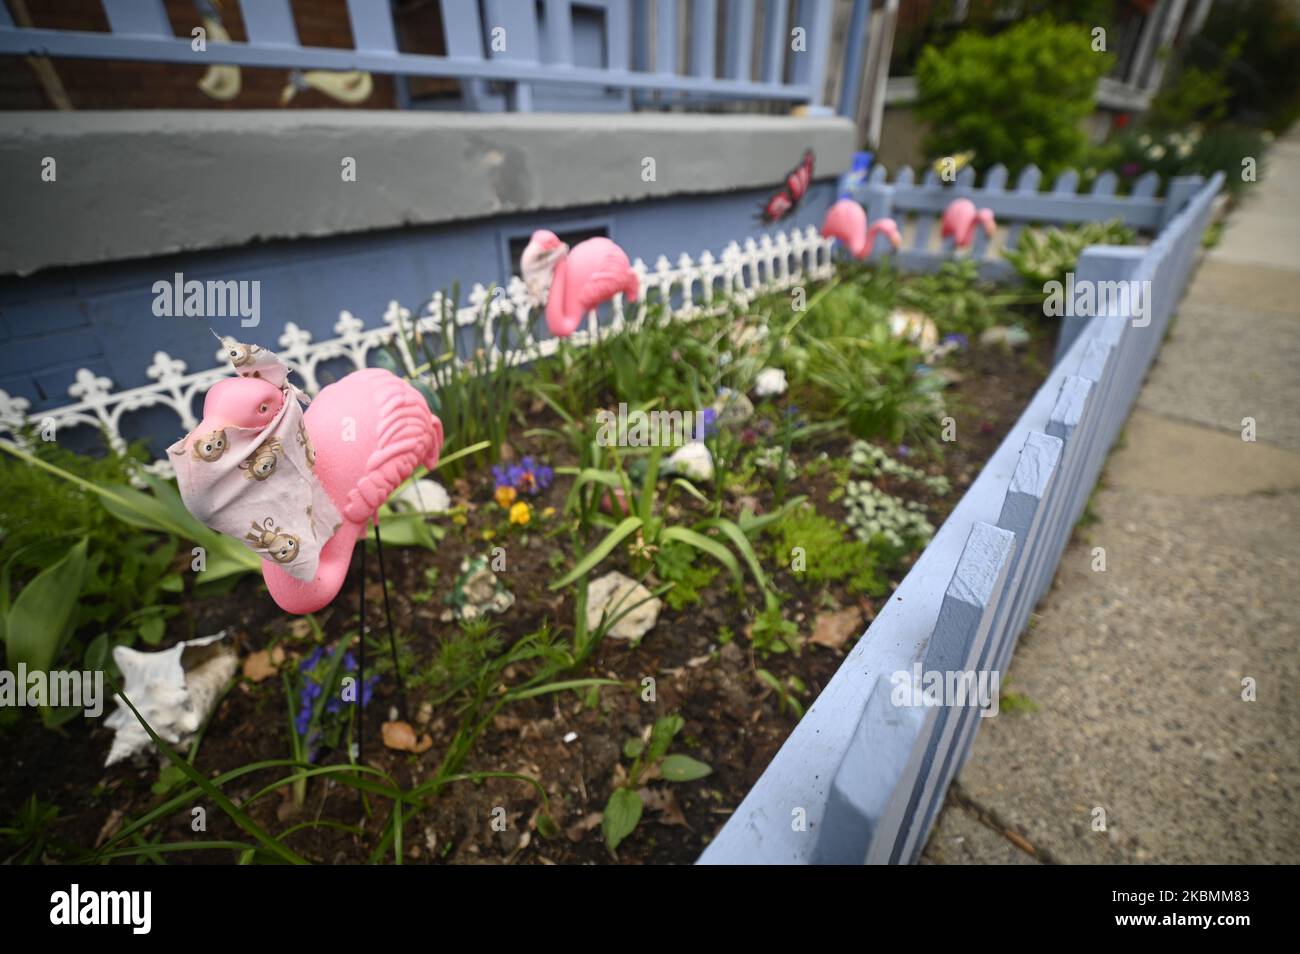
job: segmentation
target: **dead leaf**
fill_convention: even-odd
[[[125,814],[119,809],[113,809],[101,828],[95,843],[96,849],[102,845],[109,839],[116,835],[123,825]]]
[[[382,727],[382,738],[385,746],[395,750],[420,754],[432,747],[432,740],[428,734],[423,735],[417,740],[415,730],[406,722],[398,721],[394,722],[385,722]]]
[[[602,811],[589,814],[584,818],[568,827],[565,831],[566,837],[573,842],[579,842],[589,832],[600,825],[604,819]]]
[[[282,647],[277,646],[271,650],[259,650],[248,655],[245,659],[243,665],[243,676],[252,682],[259,683],[277,674],[280,666],[285,661],[285,653]]]
[[[814,644],[824,646],[836,650],[841,650],[850,638],[861,634],[862,614],[858,607],[854,606],[831,613],[820,614],[816,619],[813,634],[810,641]]]
[[[638,793],[645,809],[657,813],[656,821],[664,825],[689,827],[683,813],[670,788],[653,789],[648,787],[640,789]]]
[[[295,639],[304,639],[313,634],[312,624],[304,617],[297,617],[289,622],[288,628],[290,636]]]

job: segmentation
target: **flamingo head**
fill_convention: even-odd
[[[893,218],[882,218],[873,222],[869,231],[869,236],[873,238],[875,234],[883,234],[896,250],[900,248],[902,244],[901,233],[898,225]]]
[[[989,238],[993,237],[996,231],[996,223],[992,208],[982,208],[977,211],[976,218],[978,223],[982,227]]]
[[[250,377],[238,377],[221,380],[209,390],[205,398],[203,419],[193,433],[195,452],[206,459],[214,459],[220,455],[227,443],[226,429],[261,429],[270,423],[281,410],[285,397],[280,389],[268,381]]]
[[[570,248],[553,233],[547,230],[537,230],[533,234],[521,257],[521,273],[531,297],[536,305],[544,303],[547,299],[557,266],[567,254]]]

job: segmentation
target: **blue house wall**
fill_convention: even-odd
[[[0,279],[0,389],[29,400],[33,412],[73,402],[67,391],[79,367],[110,378],[118,391],[151,383],[145,372],[157,350],[185,361],[190,372],[214,367],[216,346],[209,328],[275,349],[286,322],[293,321],[318,341],[336,336],[333,327],[341,310],[349,310],[368,327],[377,327],[390,300],[415,310],[434,292],[460,281],[463,299],[474,283],[506,282],[510,274],[508,241],[536,230],[601,227],[634,258],[642,258],[651,268],[660,254],[674,262],[683,251],[695,257],[707,249],[717,256],[729,242],[819,223],[835,194],[834,181],[815,182],[801,207],[775,227],[762,225],[757,215],[772,189],[750,190],[599,205],[334,237],[252,244],[236,248],[43,271],[29,277]],[[153,315],[154,282],[171,279],[179,271],[189,280],[260,280],[260,326],[241,329],[238,317],[214,320]],[[149,414],[140,414],[134,424],[148,434]]]

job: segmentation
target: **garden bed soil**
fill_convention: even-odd
[[[746,614],[762,603],[751,581],[743,602],[718,577],[696,604],[677,612],[665,606],[655,627],[637,646],[607,638],[584,667],[561,678],[609,677],[629,686],[602,688],[596,707],[575,691],[538,697],[506,706],[474,746],[462,772],[508,771],[534,777],[545,787],[560,834],[546,839],[535,829],[540,800],[532,786],[510,779],[452,783],[404,825],[403,858],[410,863],[692,863],[732,813],[789,734],[797,718],[756,674],[765,668],[783,683],[795,675],[808,690],[799,700],[809,706],[843,661],[853,638],[839,650],[806,643],[817,617],[835,607],[860,611],[862,632],[889,594],[872,599],[841,584],[806,589],[782,570],[774,582],[789,597],[782,607],[806,640],[801,652],[757,657],[745,637]],[[77,719],[53,733],[25,724],[2,731],[7,771],[0,776],[0,819],[9,819],[32,794],[60,809],[46,858],[57,861],[89,848],[158,803],[156,764],[102,767],[110,736],[101,721]],[[927,500],[900,487],[892,492],[926,501],[931,522],[939,526],[1024,408],[1050,368],[1051,336],[1039,326],[1024,352],[976,347],[949,360],[962,379],[945,394],[959,440],[946,446],[941,468],[953,485],[949,496]],[[440,592],[456,576],[462,558],[490,550],[480,532],[502,524],[490,476],[480,470],[449,488],[470,506],[464,527],[442,521],[448,532],[436,550],[389,547],[384,551],[394,623],[419,669],[440,631],[457,624],[440,621],[441,601],[415,602],[411,596],[427,589],[426,570],[437,567]],[[389,809],[386,800],[374,799],[368,815],[355,789],[313,779],[303,809],[294,815],[287,793],[252,804],[249,815],[273,833],[317,817],[362,827],[362,836],[320,826],[288,836],[287,845],[315,863],[359,863],[369,858]],[[282,681],[276,676],[255,684],[241,677],[220,704],[201,743],[196,765],[211,776],[258,760],[289,758],[289,720]],[[684,785],[650,780],[646,813],[613,857],[602,839],[598,816],[627,761],[621,754],[625,740],[672,712],[686,722],[671,748],[711,765],[710,776]],[[314,640],[305,622],[280,614],[256,576],[245,576],[225,597],[187,600],[185,616],[172,620],[166,642],[227,629],[243,655],[277,642],[294,659],[309,652]],[[458,725],[451,705],[420,717],[420,692],[412,688],[406,717],[434,743],[422,756],[384,748],[379,725],[400,702],[392,672],[385,674],[364,717],[364,760],[409,788],[429,778]],[[547,558],[558,543],[532,531],[522,560],[515,551],[503,579],[516,596],[515,606],[498,619],[508,641],[533,631],[545,618],[562,627],[573,623],[572,590],[548,590],[557,573]],[[214,805],[207,805],[207,832],[195,836],[188,807],[149,834],[160,842],[248,838]],[[318,618],[329,642],[356,626],[356,566],[343,592]],[[835,483],[827,470],[794,486],[828,516],[843,518],[843,507],[827,499]],[[366,606],[372,636],[386,636],[372,541]],[[274,768],[250,775],[226,791],[238,801],[284,773]],[[168,862],[229,862],[231,850],[170,853]],[[542,453],[555,464],[565,464],[562,448],[521,440],[516,453]],[[558,479],[537,504],[561,508],[567,481]],[[656,679],[656,702],[641,701],[641,679]],[[822,445],[833,459],[847,454],[848,440]],[[737,635],[723,646],[718,639],[724,626]],[[891,573],[891,588],[906,574],[906,564]],[[596,575],[620,564],[611,557]]]

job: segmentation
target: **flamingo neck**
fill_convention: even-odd
[[[322,549],[316,575],[311,581],[300,580],[286,573],[281,566],[263,560],[263,575],[269,591],[277,604],[288,613],[304,614],[318,611],[333,601],[341,589],[346,578],[356,542],[364,536],[367,524],[346,521]]]

